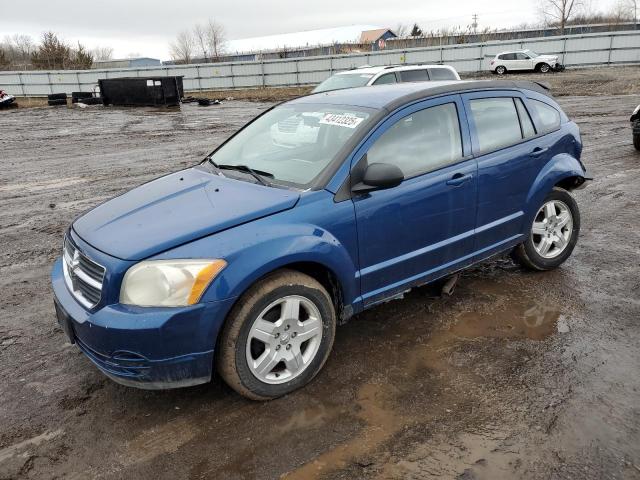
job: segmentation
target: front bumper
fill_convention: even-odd
[[[563,64],[559,63],[554,63],[556,64],[551,65],[551,69],[556,72],[563,71],[565,70],[565,66]]]
[[[87,311],[73,298],[64,281],[61,258],[54,265],[51,276],[59,322],[63,322],[70,339],[105,375],[117,382],[130,386],[147,389],[163,389],[183,387],[209,382],[213,368],[213,353],[218,332],[228,311],[233,303],[233,299],[175,308],[155,308],[139,307],[117,304],[107,305],[95,311]]]

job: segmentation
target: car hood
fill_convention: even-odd
[[[110,255],[127,260],[140,260],[190,241],[266,216],[292,208],[299,198],[299,194],[293,191],[254,184],[217,175],[196,167],[165,176],[138,187],[97,207],[83,215],[74,222],[73,229],[82,239],[94,247]]]
[[[554,59],[554,60],[558,59],[558,56],[556,55],[539,55],[539,56],[534,58],[539,59],[550,59],[548,60]]]

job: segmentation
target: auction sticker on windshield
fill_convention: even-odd
[[[321,124],[332,125],[340,126],[350,128],[355,128],[365,119],[348,113],[341,114],[333,113],[326,113],[320,121]]]

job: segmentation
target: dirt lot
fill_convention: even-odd
[[[76,216],[108,198],[159,175],[194,163],[267,104],[235,101],[207,109],[187,104],[180,110],[121,109],[96,107],[84,109],[20,109],[0,114],[0,437],[0,479],[17,478],[120,478],[341,479],[364,478],[549,479],[640,479],[640,154],[632,148],[627,116],[640,101],[640,88],[631,96],[565,96],[559,100],[568,114],[580,124],[585,145],[583,159],[597,180],[576,195],[582,211],[582,236],[571,259],[558,271],[536,274],[523,271],[502,257],[466,271],[452,297],[441,298],[433,288],[414,289],[407,297],[359,315],[338,329],[334,351],[322,373],[306,389],[267,404],[244,400],[217,380],[208,385],[178,391],[148,392],[121,387],[104,378],[76,348],[65,344],[63,333],[56,326],[48,277],[52,261],[60,253],[62,232]]]

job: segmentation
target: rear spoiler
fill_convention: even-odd
[[[541,81],[531,81],[534,83],[538,85],[544,89],[548,91],[551,91],[551,87],[548,83]]]

